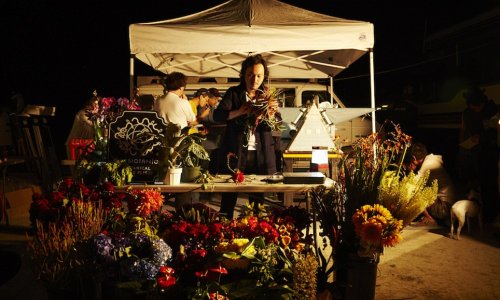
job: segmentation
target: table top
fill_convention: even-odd
[[[178,185],[150,184],[126,185],[128,186],[117,187],[118,190],[123,190],[129,187],[136,189],[149,188],[159,188],[161,192],[168,193],[201,192],[212,192],[216,193],[225,192],[233,192],[256,193],[268,192],[289,193],[305,193],[318,186],[318,184],[285,184],[281,182],[277,183],[268,183],[265,179],[269,177],[264,175],[245,175],[245,182],[238,184],[232,181],[229,175],[218,175],[212,183],[206,185],[206,189],[203,189],[202,184],[196,183],[181,183]],[[333,185],[333,180],[326,177],[324,185]]]

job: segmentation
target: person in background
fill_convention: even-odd
[[[189,126],[193,126],[197,124],[196,117],[186,97],[184,92],[186,85],[187,79],[185,75],[179,72],[173,72],[165,77],[163,81],[165,95],[159,98],[155,103],[153,109],[157,112],[159,116],[164,118],[166,122],[174,123],[178,125],[182,128]]]
[[[461,180],[463,184],[470,188],[475,188],[479,187],[483,204],[483,220],[486,222],[493,222],[498,215],[499,205],[498,178],[498,161],[499,157],[498,150],[498,129],[499,111],[497,106],[493,100],[489,99],[479,87],[475,86],[467,90],[463,95],[466,101],[467,106],[462,115],[462,124],[460,134],[460,145],[458,161],[459,163],[458,168]]]
[[[198,124],[196,117],[184,92],[186,85],[187,79],[185,75],[179,72],[174,72],[168,75],[167,75],[163,82],[166,94],[160,98],[155,102],[154,109],[160,117],[163,117],[167,122],[174,123],[180,126],[181,129]],[[198,200],[199,193],[181,193],[175,195],[175,206],[177,211],[180,212],[183,206]]]
[[[204,109],[207,105],[208,100],[209,98],[208,89],[204,88],[200,88],[195,92],[194,96],[189,102],[193,111],[196,117],[197,116],[198,118],[199,112],[199,108]]]
[[[85,139],[89,140],[94,138],[94,130],[92,122],[87,115],[87,112],[92,105],[97,107],[99,99],[97,96],[93,96],[93,97],[86,101],[85,103],[77,113],[74,118],[73,124],[65,144],[67,152],[67,158],[71,160],[76,158],[71,148],[76,145],[71,145],[72,141],[76,139]]]
[[[249,174],[270,175],[276,173],[276,161],[274,147],[274,141],[271,128],[263,122],[258,125],[254,133],[247,135],[248,128],[245,125],[247,114],[251,112],[250,104],[258,99],[260,95],[265,89],[264,81],[269,75],[267,64],[261,55],[257,54],[246,58],[242,64],[240,74],[240,85],[229,88],[225,93],[223,98],[213,113],[213,118],[215,122],[227,122],[223,145],[221,150],[224,158],[229,153],[234,153],[237,157],[236,167],[244,173]],[[225,215],[228,219],[232,219],[237,199],[237,193],[223,193],[221,201],[220,213]],[[269,104],[270,109],[277,110],[278,106],[277,100]],[[226,161],[220,163],[220,168],[229,173]],[[254,200],[254,204],[259,200]]]
[[[450,220],[450,210],[456,199],[455,188],[450,176],[444,166],[442,155],[428,154],[427,148],[423,143],[415,142],[410,149],[410,154],[411,160],[409,166],[409,171],[418,172],[418,174],[422,174],[427,171],[429,171],[429,175],[428,182],[430,183],[436,179],[438,184],[438,192],[436,201],[425,209],[422,217],[415,225],[438,225],[436,224],[448,225]]]
[[[226,130],[226,122],[220,123],[214,121],[213,116],[214,111],[217,107],[221,98],[218,89],[214,88],[210,88],[208,91],[208,105],[205,107],[200,109],[199,112],[200,123],[203,124],[206,130],[206,140],[202,141],[202,144],[210,155],[210,161],[208,165],[208,169],[211,174],[215,174],[219,173],[219,166],[225,162],[221,155],[220,147]]]

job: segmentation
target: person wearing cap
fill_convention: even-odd
[[[197,115],[198,117],[198,107],[202,108],[206,107],[208,99],[209,99],[208,89],[204,88],[199,88],[201,89],[198,89],[194,95],[194,96],[189,102],[193,111],[196,117]]]
[[[201,143],[210,155],[210,160],[208,169],[211,174],[215,174],[219,173],[219,166],[222,160],[219,149],[226,129],[226,122],[216,122],[213,118],[213,113],[219,103],[220,97],[220,93],[217,88],[209,88],[208,93],[209,98],[207,106],[199,111],[199,119],[201,124],[203,124],[207,132],[206,139]]]

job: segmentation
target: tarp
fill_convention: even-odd
[[[345,19],[313,12],[274,0],[231,0],[217,6],[195,14],[174,19],[148,23],[131,24],[129,28],[130,50],[136,58],[158,70],[167,73],[178,71],[188,76],[213,77],[239,77],[241,62],[250,54],[261,53],[269,64],[270,78],[324,78],[337,75],[374,46],[374,32],[372,23]]]

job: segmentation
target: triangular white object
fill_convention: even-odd
[[[288,148],[288,151],[292,152],[299,151],[312,151],[312,146],[328,147],[328,149],[334,149],[335,147],[331,135],[327,129],[327,125],[323,122],[322,118],[318,109],[315,105],[312,105],[307,113],[303,124],[295,137]]]

